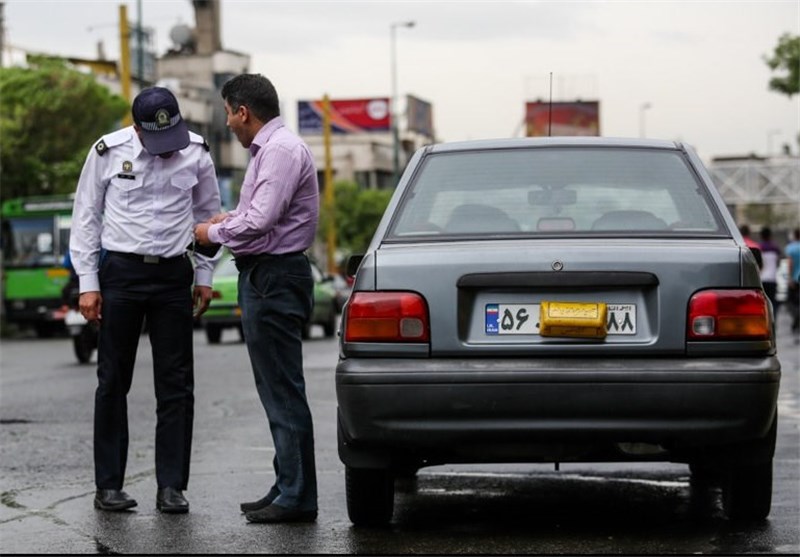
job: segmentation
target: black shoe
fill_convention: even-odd
[[[122,490],[110,489],[97,489],[94,501],[94,507],[98,509],[109,511],[122,511],[136,506],[137,502]]]
[[[175,488],[168,487],[158,489],[156,501],[156,506],[159,511],[163,513],[187,513],[189,510],[189,504],[182,493],[182,491]]]
[[[246,513],[260,510],[265,508],[270,505],[276,496],[270,492],[260,499],[256,501],[248,502],[244,502],[240,504],[240,508],[243,513]]]
[[[317,510],[302,510],[289,508],[274,504],[270,504],[262,509],[246,513],[245,516],[249,522],[258,523],[304,522],[314,522],[317,517]]]

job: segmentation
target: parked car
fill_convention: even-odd
[[[238,304],[238,272],[231,254],[225,253],[215,270],[212,285],[212,299],[207,310],[201,318],[208,342],[212,344],[220,343],[223,330],[227,328],[238,328],[240,339],[244,340],[241,321],[241,309]],[[303,331],[303,339],[310,338],[312,325],[322,325],[324,337],[331,337],[336,334],[338,323],[337,309],[335,303],[335,294],[330,277],[324,275],[312,261],[311,266],[314,282],[314,306],[311,319]]]
[[[463,142],[428,146],[414,154],[364,255],[347,261],[356,283],[343,315],[336,378],[339,456],[345,466],[347,507],[351,522],[361,526],[391,521],[395,478],[426,466],[454,463],[532,462],[665,461],[688,463],[696,487],[721,483],[726,514],[733,519],[760,520],[770,513],[780,371],[771,309],[761,287],[757,265],[699,157],[689,145],[668,141],[555,137]]]
[[[349,297],[352,290],[352,283],[346,278],[339,274],[334,274],[332,277],[332,283],[335,293],[335,300],[337,312],[341,313],[347,300]]]

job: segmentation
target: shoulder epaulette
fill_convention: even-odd
[[[131,130],[127,128],[123,128],[123,129],[104,135],[101,139],[95,146],[95,150],[99,156],[104,156],[108,150],[125,142],[130,138]]]
[[[201,144],[204,149],[208,152],[210,151],[210,147],[204,138],[198,134],[193,132],[189,132],[190,142],[193,143]]]

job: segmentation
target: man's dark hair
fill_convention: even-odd
[[[240,106],[244,105],[260,120],[265,123],[280,115],[279,99],[275,87],[267,78],[260,74],[240,74],[227,81],[222,87],[221,95],[233,111],[238,110]]]
[[[749,225],[745,224],[741,224],[739,227],[740,233],[745,237],[749,237],[751,233],[751,231]]]
[[[762,240],[767,241],[771,240],[772,236],[772,232],[770,227],[768,226],[764,226],[763,228],[762,226],[760,233]]]

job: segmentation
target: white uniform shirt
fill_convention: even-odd
[[[163,257],[175,257],[185,253],[193,238],[194,225],[220,212],[220,197],[214,164],[200,136],[190,132],[190,145],[166,159],[147,153],[132,125],[105,136],[87,155],[75,195],[70,242],[72,263],[79,277],[81,292],[100,291],[98,273],[101,246],[106,250]],[[216,260],[195,253],[195,285],[210,286]]]

